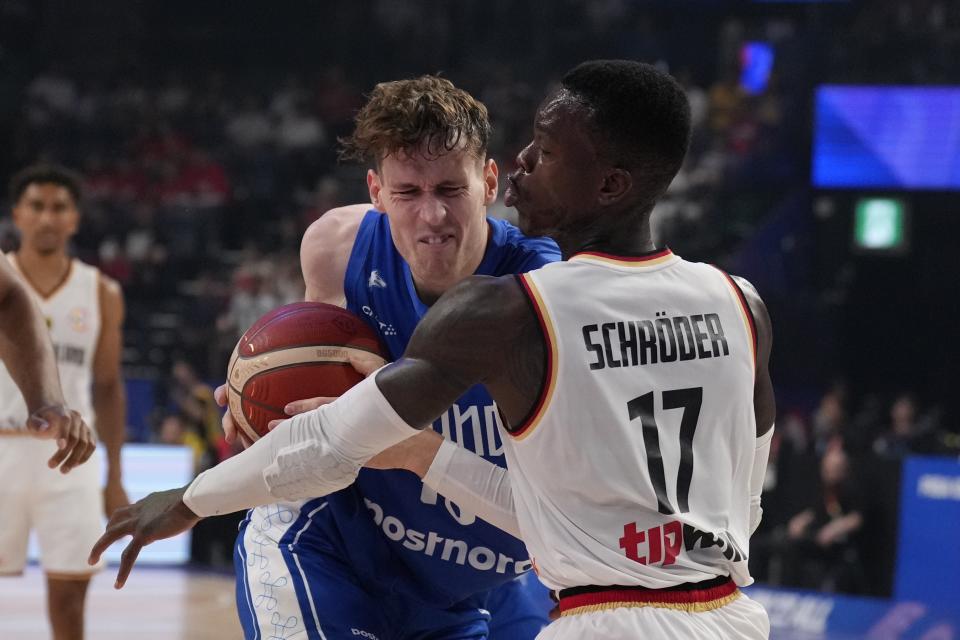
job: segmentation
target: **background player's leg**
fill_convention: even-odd
[[[26,564],[29,534],[32,523],[30,504],[32,499],[33,484],[32,480],[35,472],[30,466],[36,462],[30,440],[24,437],[12,436],[0,437],[0,513],[4,514],[3,524],[0,528],[0,577],[21,575]]]
[[[78,579],[64,579],[47,576],[48,610],[54,640],[81,640],[84,636],[84,606],[86,594],[89,583],[89,577]]]
[[[99,459],[95,456],[66,475],[39,466],[32,508],[33,520],[41,554],[41,562],[47,578],[49,616],[56,640],[83,638],[84,605],[89,579],[103,566],[92,567],[86,562],[90,549],[102,531],[103,499]],[[39,441],[34,442],[43,456],[49,457],[56,446],[52,441]]]

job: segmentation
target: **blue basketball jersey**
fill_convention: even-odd
[[[424,600],[437,607],[458,602],[475,593],[491,589],[525,572],[532,566],[522,542],[426,488],[415,474],[398,470],[386,471],[363,469],[354,486],[328,497],[331,526],[323,527],[360,576],[382,588]],[[429,308],[418,297],[409,267],[393,244],[388,217],[371,209],[361,222],[345,275],[344,288],[348,308],[368,322],[377,331],[393,360],[402,356],[415,328]],[[486,389],[479,385],[470,389],[432,426],[445,437],[499,465],[505,466],[498,412]],[[490,235],[485,254],[475,274],[497,276],[526,272],[561,259],[555,242],[545,238],[525,238],[513,224],[488,217]]]

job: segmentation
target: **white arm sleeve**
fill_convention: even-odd
[[[761,497],[766,473],[774,427],[772,425],[769,430],[757,439],[754,459],[750,482],[750,530],[751,534],[756,530],[762,519]]]
[[[453,501],[463,509],[473,512],[481,518],[516,537],[521,538],[515,511],[509,474],[507,470],[445,439],[423,479],[424,484]]]
[[[362,464],[381,451],[418,433],[419,429],[407,425],[388,402],[378,387],[373,373],[332,403],[298,415],[284,422],[245,451],[200,474],[187,489],[182,501],[197,515],[203,517],[232,512],[282,500],[293,500],[326,495],[351,485]]]

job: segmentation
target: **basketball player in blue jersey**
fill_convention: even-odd
[[[531,565],[523,543],[427,488],[411,473],[367,469],[354,486],[333,495],[302,502],[273,504],[252,510],[242,524],[236,548],[237,607],[247,638],[290,637],[304,630],[308,638],[495,638],[520,640],[533,637],[546,622],[547,598],[534,600],[527,587],[542,596],[543,591],[534,578],[524,576]],[[372,164],[367,179],[372,205],[357,205],[331,210],[310,226],[302,240],[301,257],[307,300],[344,306],[367,321],[378,333],[392,360],[401,356],[417,324],[443,292],[470,275],[520,274],[560,258],[554,241],[525,237],[509,223],[486,217],[485,210],[497,197],[498,168],[485,154],[490,128],[485,107],[446,80],[430,76],[378,85],[358,115],[354,135],[344,143],[347,156]],[[497,464],[505,465],[496,409],[488,393],[478,384],[463,395],[433,424],[438,433]],[[228,413],[223,426],[232,439],[235,430]],[[314,407],[317,402],[305,401],[295,410]]]

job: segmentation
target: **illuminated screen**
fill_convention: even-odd
[[[823,86],[817,90],[812,167],[813,186],[824,188],[855,188],[960,190],[960,87]]]
[[[185,446],[126,444],[122,450],[122,471],[125,488],[131,501],[135,501],[152,492],[183,486],[193,479],[193,453]],[[189,561],[190,541],[189,532],[169,539],[158,541],[142,548],[137,564],[179,564]],[[120,555],[130,538],[124,538],[111,546],[103,556],[110,563],[119,563]],[[31,535],[28,559],[35,561],[39,559],[39,552],[34,535]],[[100,458],[101,469],[105,472],[105,458],[102,445],[94,455]]]
[[[905,238],[906,213],[903,201],[895,198],[862,198],[855,205],[854,242],[856,247],[866,251],[880,251],[895,252],[904,248]]]
[[[769,44],[761,42],[748,42],[741,45],[740,56],[741,68],[740,85],[748,93],[752,95],[760,94],[766,90],[774,60],[774,50]]]

